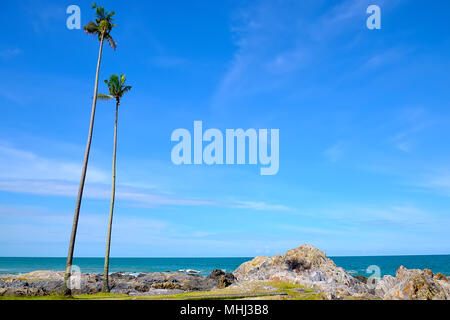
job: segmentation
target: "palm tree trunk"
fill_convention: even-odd
[[[88,138],[87,143],[81,177],[75,209],[71,236],[70,241],[63,286],[63,295],[71,295],[71,289],[69,284],[71,273],[73,258],[76,236],[81,205],[83,195],[84,187],[86,176],[93,133],[95,115],[98,91],[98,83],[104,40],[103,34],[100,41],[100,46],[96,74],[94,92],[92,108]]]
[[[107,242],[105,256],[104,272],[103,285],[103,292],[107,293],[110,291],[109,284],[109,261],[111,241],[112,226],[113,222],[113,218],[115,199],[116,174],[116,162],[117,140],[117,133],[118,113],[118,109],[119,103],[117,100],[116,107],[115,125],[114,136],[114,144],[113,157],[112,180],[112,189],[111,200],[110,213],[108,227],[107,238]]]

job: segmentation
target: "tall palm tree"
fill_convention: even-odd
[[[107,12],[103,7],[99,7],[94,3],[92,7],[95,11],[95,22],[90,22],[84,27],[85,33],[97,36],[100,42],[100,46],[97,65],[94,92],[92,108],[88,138],[82,170],[81,179],[78,192],[74,215],[74,219],[72,229],[67,260],[63,288],[63,293],[66,295],[71,295],[71,290],[69,284],[71,273],[76,236],[81,205],[87,169],[93,132],[96,107],[97,99],[99,74],[103,48],[104,40],[108,41],[109,45],[115,50],[117,45],[110,34],[113,28],[116,26],[113,21],[114,12]]]
[[[102,100],[106,100],[115,99],[116,103],[114,138],[113,160],[112,171],[112,190],[110,210],[107,237],[107,242],[105,256],[104,272],[103,285],[103,292],[109,292],[109,262],[113,216],[115,200],[116,172],[116,162],[117,140],[117,134],[118,112],[121,100],[124,94],[130,91],[132,87],[125,85],[126,79],[125,75],[120,76],[120,79],[118,75],[112,74],[109,80],[105,80],[109,90],[109,95],[99,94],[98,98]]]

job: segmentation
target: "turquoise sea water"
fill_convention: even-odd
[[[191,269],[199,271],[200,275],[207,275],[214,269],[221,269],[227,272],[232,272],[241,264],[253,258],[111,258],[110,272],[140,273],[176,271]],[[394,275],[398,267],[402,265],[410,269],[422,269],[426,268],[431,269],[434,273],[440,272],[450,277],[450,255],[427,256],[388,256],[366,257],[330,257],[336,264],[349,272],[353,275],[360,275],[371,276],[365,272],[369,266],[374,265],[378,266],[381,271],[381,275]],[[0,257],[0,274],[21,274],[39,270],[44,270],[63,271],[65,266],[65,258],[12,258]],[[101,258],[74,258],[74,265],[78,265],[83,273],[103,273],[103,268],[104,260]]]

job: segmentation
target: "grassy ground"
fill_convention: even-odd
[[[322,294],[316,292],[312,289],[307,289],[299,285],[280,282],[256,281],[239,286],[233,286],[223,289],[219,289],[202,292],[189,292],[170,295],[140,296],[134,296],[110,294],[79,295],[71,297],[67,297],[55,295],[42,297],[0,297],[0,300],[94,300],[185,300],[275,300],[323,300]]]

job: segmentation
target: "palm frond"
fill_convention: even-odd
[[[125,74],[122,74],[120,78],[120,84],[123,85],[125,84],[126,80]]]
[[[108,43],[113,50],[116,50],[117,48],[117,44],[112,37],[108,34],[105,37],[105,38],[108,42]]]
[[[121,96],[122,96],[126,93],[130,91],[132,88],[132,86],[126,86],[122,88],[121,92]]]
[[[112,11],[108,13],[107,13],[105,17],[105,19],[111,22],[112,22],[112,17],[116,14],[114,13],[116,12]]]
[[[130,91],[133,88],[130,86],[125,86],[126,77],[123,73],[120,77],[116,74],[112,74],[109,79],[104,81],[107,84],[109,92],[108,99],[110,99],[115,98],[118,104],[120,104],[120,101],[124,94]]]
[[[106,101],[111,99],[114,98],[113,96],[109,95],[102,94],[98,94],[97,97],[99,100],[103,100]]]
[[[110,82],[117,84],[119,83],[119,76],[116,74],[112,74],[110,77]]]
[[[106,16],[105,10],[104,7],[96,7],[96,14],[97,20],[105,20]]]
[[[91,21],[84,27],[84,30],[86,34],[97,34],[99,33],[99,29],[98,25]]]
[[[109,12],[104,9],[106,8],[99,6],[94,2],[91,8],[95,10],[95,22],[88,22],[90,23],[83,28],[87,34],[97,34],[99,41],[105,40],[107,40],[110,46],[116,51],[117,46],[116,42],[109,35],[112,29],[117,26],[113,22],[113,17],[116,13],[113,11]]]

